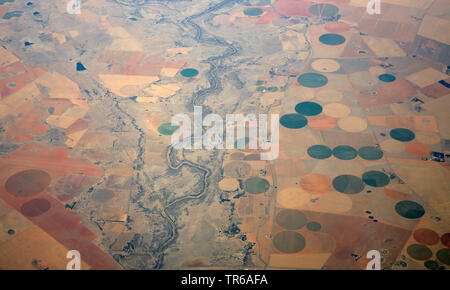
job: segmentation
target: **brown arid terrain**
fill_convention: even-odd
[[[66,269],[68,250],[79,250],[83,269],[366,269],[368,251],[380,251],[382,269],[448,269],[450,265],[450,36],[450,2],[446,0],[381,0],[381,14],[368,14],[364,0],[81,0],[80,14],[68,13],[69,1],[0,0],[0,269]],[[201,106],[204,114],[264,114],[279,114],[279,156],[273,160],[261,160],[259,149],[175,149],[170,138],[179,128],[170,123],[175,114],[193,115],[195,106]]]

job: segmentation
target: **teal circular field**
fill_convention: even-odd
[[[367,146],[365,147],[363,147],[358,150],[358,155],[362,158],[366,160],[380,160],[383,156],[383,152],[379,149],[375,147]]]
[[[334,188],[338,191],[342,193],[349,194],[356,194],[361,192],[364,188],[364,184],[362,180],[358,177],[351,175],[340,175],[333,179],[332,183]]]
[[[305,73],[301,75],[300,75],[297,80],[300,85],[311,88],[316,88],[324,86],[328,83],[328,78],[325,76],[321,74],[315,73]]]
[[[379,76],[379,80],[385,82],[392,82],[396,80],[396,77],[394,75],[390,74],[383,74]]]
[[[278,91],[278,87],[277,87],[271,86],[273,87],[269,87],[266,89],[270,92],[274,92]]]
[[[244,14],[248,16],[258,16],[262,14],[263,12],[263,10],[259,8],[248,8],[244,10]]]
[[[304,116],[297,114],[286,114],[281,117],[280,120],[281,125],[287,128],[292,129],[297,129],[302,128],[306,126],[308,121],[307,120]]]
[[[432,257],[432,251],[427,247],[423,245],[419,244],[413,244],[409,246],[408,245],[407,251],[408,255],[417,260],[427,260]]]
[[[192,68],[186,68],[181,71],[181,75],[185,77],[194,77],[198,75],[199,73],[200,72],[196,69]]]
[[[295,253],[300,251],[303,250],[306,245],[306,241],[302,235],[294,231],[283,231],[279,233],[274,236],[273,240],[273,244],[275,248],[282,252],[287,253]]]
[[[304,213],[300,211],[291,209],[286,209],[279,212],[276,217],[276,222],[282,227],[289,230],[296,230],[301,228],[307,223],[307,219]]]
[[[332,156],[332,151],[328,146],[322,145],[314,145],[310,147],[309,147],[307,151],[308,155],[313,158],[318,159],[326,159]]]
[[[309,116],[314,116],[320,114],[322,111],[323,110],[321,105],[314,102],[301,102],[295,106],[295,111],[300,114],[302,115]]]
[[[412,131],[408,129],[402,128],[397,128],[390,131],[390,136],[394,139],[403,142],[408,142],[414,140],[415,136],[415,133]]]
[[[173,125],[170,123],[162,123],[158,128],[158,132],[163,135],[172,135],[179,127],[180,126],[174,125]]]
[[[335,46],[343,44],[346,40],[344,36],[340,35],[341,34],[327,33],[329,34],[324,34],[319,37],[319,41],[324,44],[326,45]]]
[[[246,192],[253,194],[258,194],[266,192],[270,187],[270,184],[266,179],[258,177],[249,177],[245,182],[245,188]]]
[[[390,180],[388,176],[384,173],[379,171],[368,171],[363,174],[362,178],[364,182],[368,185],[375,187],[383,187],[389,184]]]
[[[337,158],[343,160],[351,160],[357,157],[357,150],[350,146],[345,145],[341,145],[336,147],[335,147],[332,152],[333,155]]]
[[[424,265],[427,269],[432,270],[439,270],[440,266],[439,263],[433,260],[429,260],[425,262],[424,261]]]
[[[321,228],[321,224],[317,222],[311,221],[313,222],[309,222],[306,226],[307,229],[311,231],[319,231]]]
[[[312,14],[319,17],[332,17],[336,15],[338,13],[339,9],[339,8],[334,5],[330,4],[314,4],[310,6],[309,5],[308,11]]]
[[[439,261],[448,266],[450,266],[450,249],[448,248],[443,248],[445,249],[441,249],[436,253],[436,257],[437,257]]]
[[[419,204],[413,201],[405,200],[406,201],[401,201],[397,203],[395,207],[395,211],[401,216],[408,219],[416,219],[422,217],[425,213],[425,209]]]

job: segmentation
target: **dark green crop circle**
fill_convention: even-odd
[[[322,111],[322,107],[320,104],[313,102],[300,102],[302,103],[298,103],[295,107],[295,111],[300,114],[302,115],[309,116],[314,116],[320,114]]]
[[[413,201],[407,200],[403,201],[401,201],[397,203],[395,207],[395,211],[401,216],[408,219],[416,219],[422,217],[425,213],[425,209],[419,204]]]
[[[335,157],[342,160],[351,160],[357,157],[357,150],[350,146],[345,145],[341,145],[336,147],[335,147],[332,152]]]
[[[324,44],[332,46],[336,46],[344,43],[346,39],[345,38],[345,37],[339,34],[329,33],[328,34],[324,34],[319,37],[319,41]]]
[[[408,142],[414,140],[415,136],[415,133],[412,131],[408,129],[402,128],[397,128],[390,131],[390,136],[394,139],[403,142]]]
[[[324,86],[328,83],[328,78],[325,76],[321,74],[315,73],[304,73],[297,78],[298,83],[303,86],[311,88],[316,88]]]
[[[364,184],[362,180],[358,177],[351,175],[340,175],[333,179],[332,183],[334,188],[338,191],[342,193],[349,194],[356,194],[361,192],[364,188]]]
[[[287,128],[292,129],[297,129],[302,128],[306,126],[308,121],[307,120],[304,116],[298,114],[292,113],[294,114],[289,114],[283,115],[280,119],[280,121],[281,125]]]
[[[379,171],[368,171],[363,174],[362,178],[364,182],[368,185],[375,187],[383,187],[389,184],[390,180],[388,176],[384,173]]]
[[[367,146],[365,147],[363,147],[358,150],[358,155],[362,158],[366,160],[380,160],[383,156],[383,152],[379,149],[375,147]]]
[[[198,71],[197,69],[191,68],[186,68],[181,71],[181,75],[185,77],[193,77],[197,76],[199,72]]]
[[[244,14],[248,16],[258,16],[262,14],[263,12],[263,10],[259,8],[255,8],[255,7],[253,8],[248,8],[244,10]]]
[[[308,155],[313,158],[318,159],[325,159],[329,158],[332,154],[332,150],[327,146],[323,145],[314,145],[310,147],[309,147],[307,151]]]

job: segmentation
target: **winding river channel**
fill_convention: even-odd
[[[229,43],[218,36],[207,34],[201,26],[194,21],[210,13],[218,10],[227,5],[235,4],[237,0],[225,0],[217,4],[212,5],[207,9],[184,19],[181,23],[191,28],[194,40],[199,43],[211,46],[218,46],[225,49],[225,52],[219,55],[210,57],[202,61],[210,66],[209,70],[204,73],[209,83],[209,87],[203,88],[193,93],[192,97],[187,104],[188,109],[202,105],[208,95],[217,94],[223,90],[220,75],[223,61],[232,57],[239,53],[239,49],[235,44]],[[178,170],[184,166],[195,168],[203,173],[201,192],[178,197],[168,203],[163,209],[161,214],[166,220],[170,226],[169,236],[152,253],[158,258],[154,268],[159,269],[163,267],[164,263],[164,253],[167,248],[176,241],[178,234],[176,222],[175,218],[170,215],[170,209],[189,200],[201,199],[207,192],[211,170],[199,164],[186,160],[177,161],[173,156],[174,152],[173,146],[168,146],[166,153],[166,161],[169,168],[173,170]],[[120,98],[113,97],[115,107],[119,111],[130,121],[134,129],[138,132],[139,136],[137,145],[138,149],[137,156],[133,163],[133,168],[135,172],[135,182],[138,188],[138,192],[135,196],[132,201],[145,211],[147,210],[139,200],[146,195],[146,193],[143,179],[146,175],[143,168],[145,151],[144,147],[145,143],[145,133],[138,125],[136,119],[124,110],[120,105]],[[145,5],[144,1],[136,1],[134,4],[129,1],[116,1],[122,5],[139,7]]]

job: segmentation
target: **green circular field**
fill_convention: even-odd
[[[382,158],[383,156],[383,152],[379,149],[375,147],[367,146],[365,147],[363,147],[358,150],[358,153],[360,157],[366,160],[378,160]]]
[[[258,16],[262,14],[263,12],[263,10],[259,8],[248,8],[244,10],[244,14],[248,16]]]
[[[305,225],[307,221],[306,217],[301,211],[290,209],[286,209],[279,212],[276,217],[276,222],[282,227],[289,230],[296,230],[301,228]]]
[[[439,270],[440,266],[439,263],[433,260],[429,260],[425,262],[424,261],[424,265],[427,269],[434,270]]]
[[[335,147],[332,152],[335,157],[342,160],[351,160],[357,157],[357,150],[350,146],[345,145],[341,145],[336,147]]]
[[[302,115],[309,116],[314,116],[320,114],[322,111],[322,107],[321,105],[314,102],[301,102],[295,106],[295,111],[300,114]]]
[[[311,221],[313,222],[309,222],[306,226],[307,229],[311,231],[319,231],[321,228],[321,224],[317,222]]]
[[[427,247],[423,245],[419,244],[413,244],[407,247],[407,253],[413,258],[417,260],[426,260],[432,257],[432,251]]]
[[[303,86],[311,88],[316,88],[324,86],[328,83],[328,78],[325,76],[321,74],[315,73],[304,73],[297,78],[298,83],[302,85]]]
[[[319,37],[319,41],[324,44],[326,45],[335,46],[343,44],[346,40],[345,37],[339,34],[331,33],[327,33],[329,34],[324,34]]]
[[[358,177],[351,175],[340,175],[335,178],[332,182],[334,188],[338,191],[342,193],[351,194],[355,194],[359,193],[364,189],[364,185],[362,180]]]
[[[412,131],[408,129],[402,128],[397,128],[390,131],[390,136],[394,139],[403,142],[407,142],[412,141],[415,137],[415,133]]]
[[[180,127],[176,125],[172,125],[171,123],[163,123],[158,127],[158,131],[160,134],[167,135],[171,135]]]
[[[385,82],[392,82],[396,80],[396,77],[394,75],[390,74],[383,74],[379,76],[379,80]]]
[[[379,171],[368,171],[363,174],[362,178],[364,182],[368,185],[375,187],[383,187],[389,184],[390,180],[388,176],[384,173]]]
[[[192,68],[186,68],[181,71],[181,75],[185,77],[194,77],[198,75],[199,73],[200,72],[196,69]]]
[[[397,203],[395,207],[395,211],[401,216],[408,219],[416,219],[422,217],[425,213],[425,209],[419,204],[413,201],[405,200],[406,201],[401,201]]]
[[[304,116],[297,114],[286,114],[281,117],[280,120],[281,125],[287,128],[292,129],[297,129],[302,128],[306,126],[308,121],[307,120]]]
[[[445,249],[440,249],[436,254],[436,256],[440,262],[441,261],[444,264],[448,266],[450,266],[450,249],[448,248],[443,248]]]
[[[277,234],[276,234],[274,238],[273,239],[273,243],[276,249],[277,249],[282,252],[287,253],[295,253],[300,251],[303,250],[306,245],[306,241],[302,235],[296,232],[292,231],[283,231]]]
[[[322,145],[314,145],[310,147],[309,147],[307,151],[308,155],[313,158],[318,159],[326,159],[332,156],[332,151],[328,146]]]
[[[270,187],[269,183],[266,179],[258,177],[249,177],[245,182],[245,188],[246,192],[253,194],[258,194],[266,192]]]

